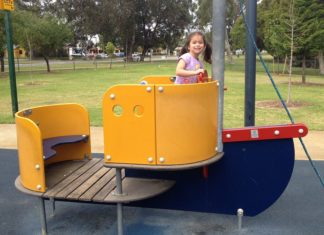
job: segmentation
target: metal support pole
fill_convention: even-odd
[[[256,73],[256,50],[254,47],[253,42],[249,34],[248,29],[246,29],[246,39],[245,62],[245,102],[244,125],[247,126],[255,126],[255,95]],[[256,38],[256,15],[257,1],[253,0],[246,0],[246,16],[247,24],[255,41]]]
[[[41,219],[42,235],[47,235],[47,230],[46,215],[44,200],[43,198],[39,197],[39,202],[40,202],[39,206],[41,218]]]
[[[218,131],[217,129],[218,136],[217,151],[222,153],[223,149],[222,135],[223,125],[223,121],[224,99],[224,75],[225,65],[224,61],[225,39],[225,22],[226,0],[213,0],[213,9],[212,26],[213,24],[212,31],[212,40],[213,38],[212,46],[213,50],[212,59],[212,75],[214,80],[218,80],[219,84],[218,89],[219,93],[218,110]]]
[[[117,203],[117,234],[119,235],[123,235],[123,216],[122,207],[122,203]],[[122,196],[123,194],[122,185],[121,168],[116,168],[116,189],[115,194],[118,195]]]
[[[50,200],[52,207],[51,216],[54,216],[55,214],[55,201],[54,197],[51,197]]]
[[[11,91],[12,109],[13,117],[18,110],[18,106],[17,89],[16,83],[15,66],[14,60],[13,45],[12,34],[11,19],[11,15],[10,11],[5,10],[5,21],[6,39],[7,43],[8,61],[9,67],[10,85]]]
[[[237,211],[238,225],[238,229],[241,230],[242,228],[242,220],[244,213],[243,209],[239,208]]]

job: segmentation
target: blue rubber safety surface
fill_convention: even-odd
[[[124,207],[124,235],[143,235],[147,234],[158,235],[197,235],[226,234],[266,235],[271,234],[286,235],[324,235],[324,190],[315,175],[308,161],[296,161],[291,181],[283,194],[269,209],[254,217],[243,217],[242,229],[238,231],[238,224],[237,217],[228,215],[143,208]],[[0,235],[32,235],[41,234],[38,202],[37,198],[21,193],[15,189],[14,183],[19,171],[16,150],[0,149]],[[112,205],[65,202],[56,202],[55,216],[51,216],[51,209],[50,202],[46,200],[48,234],[53,235],[89,234],[94,235],[108,234],[115,235],[117,230],[116,225],[116,207]],[[324,175],[324,162],[317,161],[316,164],[320,172]]]

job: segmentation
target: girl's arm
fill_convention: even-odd
[[[182,77],[188,77],[198,75],[200,73],[204,73],[204,69],[199,69],[192,71],[183,69],[185,68],[185,63],[183,59],[180,59],[177,65],[176,70],[176,75]]]

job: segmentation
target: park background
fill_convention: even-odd
[[[141,77],[148,75],[167,75],[174,76],[177,56],[188,32],[199,29],[205,33],[208,40],[211,41],[211,1],[206,0],[194,1],[140,1],[129,1],[105,0],[95,1],[63,0],[52,2],[30,0],[28,1],[15,1],[15,9],[12,13],[13,36],[15,47],[15,67],[17,78],[19,109],[48,104],[67,102],[83,104],[90,112],[91,125],[102,126],[101,101],[104,91],[112,85],[124,83],[139,83]],[[274,78],[296,122],[303,122],[312,130],[324,130],[324,98],[322,94],[324,83],[324,64],[323,60],[324,34],[323,2],[315,0],[265,0],[258,1],[257,28],[257,43]],[[225,85],[228,89],[225,93],[224,127],[242,127],[244,120],[244,62],[245,32],[241,11],[239,1],[229,0],[227,6],[225,53],[226,57],[225,74]],[[256,125],[281,124],[290,122],[281,105],[261,64],[257,61],[256,110]],[[15,123],[12,113],[4,28],[4,14],[0,12],[0,123]],[[211,67],[206,63],[208,72],[211,76]]]

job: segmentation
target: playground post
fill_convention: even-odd
[[[9,68],[10,84],[11,93],[12,107],[13,116],[18,110],[18,106],[17,89],[16,82],[15,67],[14,60],[13,45],[12,34],[11,17],[11,13],[10,11],[14,10],[14,1],[12,0],[0,0],[0,10],[4,10],[5,16],[5,23],[6,39],[7,43],[8,61]]]

